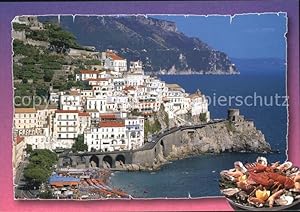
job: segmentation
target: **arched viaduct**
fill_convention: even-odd
[[[86,168],[94,166],[102,168],[104,167],[109,168],[116,168],[119,163],[128,164],[151,164],[160,152],[165,157],[169,155],[172,150],[172,145],[177,147],[182,145],[181,135],[186,132],[190,133],[194,133],[196,129],[204,127],[208,125],[213,124],[225,121],[223,120],[217,120],[219,121],[210,122],[205,124],[189,126],[183,126],[171,129],[155,136],[152,142],[146,143],[142,148],[135,150],[126,151],[106,152],[91,152],[77,153],[61,154],[59,157],[59,167],[63,167],[70,166],[68,167]]]

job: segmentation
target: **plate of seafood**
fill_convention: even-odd
[[[241,209],[250,210],[273,211],[277,210],[278,211],[290,208],[300,203],[300,170],[289,161],[287,161],[281,164],[277,162],[269,164],[265,157],[258,157],[254,163],[250,163],[244,164],[240,161],[236,161],[233,168],[229,170],[224,170],[220,172],[220,177],[219,184],[221,192],[227,199],[232,206]]]

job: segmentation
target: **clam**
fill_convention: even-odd
[[[277,205],[284,206],[289,205],[293,203],[294,199],[292,196],[283,195],[281,196],[279,197],[281,198],[276,199],[275,202]]]
[[[288,161],[285,162],[277,167],[277,169],[282,170],[280,171],[285,171],[293,167],[293,166],[292,162]]]
[[[237,188],[227,188],[229,189],[224,189],[221,191],[225,196],[230,197],[236,194],[241,190]]]
[[[267,159],[264,157],[258,157],[256,160],[256,162],[266,166],[268,165]]]
[[[241,161],[237,161],[233,163],[235,164],[234,165],[235,169],[243,173],[244,175],[247,171],[247,170]]]
[[[226,170],[224,170],[220,172],[221,177],[227,180],[234,182],[235,180],[235,178],[234,177],[229,175],[228,172],[230,171]]]
[[[299,172],[299,168],[297,167],[292,167],[290,170],[291,174]]]

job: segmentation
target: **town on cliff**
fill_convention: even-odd
[[[112,49],[102,52],[71,48],[66,54],[74,59],[95,61],[75,72],[72,64],[59,73],[68,76],[73,75],[74,83],[63,90],[55,88],[50,81],[46,91],[49,95],[47,100],[25,106],[23,101],[17,105],[15,94],[13,153],[13,167],[15,178],[15,198],[56,198],[89,199],[130,197],[125,192],[112,188],[107,185],[109,170],[120,170],[137,171],[158,169],[168,161],[205,153],[218,153],[228,151],[243,151],[266,152],[271,150],[262,132],[256,129],[254,122],[244,118],[237,109],[228,109],[228,118],[223,120],[211,120],[207,98],[198,90],[191,94],[186,92],[179,84],[168,84],[157,77],[145,74],[141,60],[128,62]],[[19,31],[13,31],[14,39],[24,43],[17,45],[45,46],[47,42],[36,42]],[[30,20],[16,19],[14,23],[27,26],[32,30],[38,31],[43,30],[43,24]],[[33,79],[14,79],[16,94],[21,86],[33,84]],[[26,194],[19,189],[22,175],[27,185],[36,188],[31,190]],[[14,59],[16,66],[22,61],[22,56],[15,54]],[[25,96],[17,96],[23,100]],[[13,48],[16,52],[21,50]]]

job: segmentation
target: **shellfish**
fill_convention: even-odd
[[[277,205],[285,206],[288,205],[292,204],[294,199],[292,196],[282,195],[281,194],[280,198],[276,199],[275,202]]]
[[[226,189],[223,189],[221,192],[226,196],[230,197],[238,193],[239,191],[240,193],[240,189],[236,188],[230,188]]]
[[[267,159],[264,157],[258,157],[256,160],[256,162],[261,164],[265,166],[269,165],[268,164]]]

